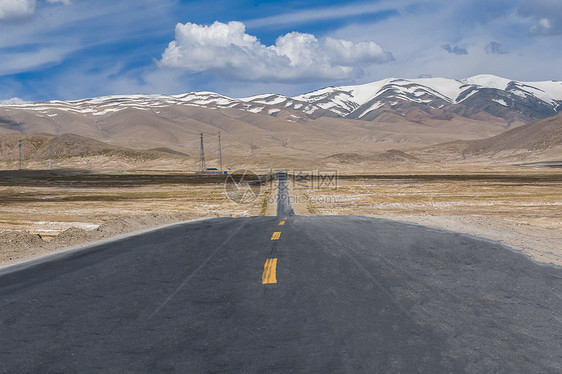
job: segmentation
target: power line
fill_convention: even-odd
[[[152,56],[151,55],[152,60],[160,70],[164,72],[180,87],[185,94],[189,92],[186,88],[162,63]],[[223,131],[226,135],[242,144],[245,144],[245,140],[242,138],[231,133],[219,123],[212,124],[217,127]],[[228,115],[223,113],[226,116],[230,118]]]
[[[171,79],[175,81],[180,87],[183,91],[185,93],[189,92],[188,91],[182,84],[178,79],[176,79],[174,75],[160,62],[156,59],[157,58],[152,57],[153,62],[157,65],[158,68],[166,73],[171,77]]]

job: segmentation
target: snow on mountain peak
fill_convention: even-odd
[[[492,75],[487,75],[478,75],[462,80],[463,83],[475,85],[487,88],[492,88],[502,90],[506,89],[511,80],[504,78]]]
[[[0,103],[3,107],[33,111],[41,115],[52,115],[58,111],[63,111],[83,114],[102,115],[118,112],[128,108],[147,110],[177,105],[216,109],[236,109],[265,115],[278,116],[291,115],[291,113],[281,114],[286,110],[314,118],[321,116],[332,116],[368,120],[376,118],[376,110],[393,110],[402,115],[412,106],[457,111],[454,107],[447,109],[451,105],[463,105],[504,118],[510,118],[506,111],[513,111],[524,114],[526,119],[541,118],[559,113],[562,108],[562,82],[556,81],[532,82],[519,82],[491,75],[478,75],[461,80],[442,78],[421,78],[413,79],[391,78],[358,85],[332,86],[292,97],[271,93],[242,98],[231,98],[217,93],[205,91],[185,93],[177,95],[117,95],[69,101],[52,101],[40,103],[28,103],[15,100]]]

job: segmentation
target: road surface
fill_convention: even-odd
[[[278,182],[277,205],[277,216],[282,218],[287,217],[294,215],[294,211],[291,204],[289,191],[287,181],[287,174],[283,172],[279,172],[277,178]]]
[[[352,216],[294,216],[287,198],[276,217],[222,218],[182,224],[0,271],[0,373],[185,373],[218,372],[259,373],[270,372],[449,373],[560,373],[562,369],[562,269],[537,264],[499,244],[453,233],[372,218]],[[289,196],[282,176],[278,194]]]

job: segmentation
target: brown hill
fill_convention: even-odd
[[[526,151],[539,152],[544,151],[558,147],[562,147],[562,116],[557,116],[535,122],[512,129],[490,138],[474,142],[464,150],[464,154],[470,154],[474,155],[483,154],[496,154],[505,151]]]
[[[384,115],[372,122],[324,117],[314,119],[303,116],[298,112],[287,110],[283,117],[245,111],[232,108],[213,109],[182,105],[170,105],[163,107],[140,109],[131,107],[119,111],[99,114],[80,113],[54,108],[35,110],[26,108],[0,107],[0,133],[44,133],[54,135],[72,133],[114,145],[135,149],[167,148],[179,152],[195,155],[199,154],[199,133],[205,133],[205,145],[210,155],[215,155],[218,146],[216,136],[218,130],[222,132],[222,145],[226,155],[237,157],[249,157],[270,156],[274,153],[287,158],[287,149],[291,149],[290,155],[320,158],[334,154],[348,152],[351,148],[355,152],[369,154],[383,152],[389,149],[401,149],[425,146],[460,139],[479,139],[497,134],[504,130],[504,122],[492,123],[461,118],[450,120],[436,120],[415,117],[416,122],[395,114]]]
[[[170,160],[178,159],[185,160],[191,160],[188,155],[170,150],[135,150],[124,147],[112,145],[85,137],[73,134],[63,134],[59,136],[47,134],[8,134],[0,136],[0,158],[3,163],[14,164],[19,160],[19,141],[21,141],[22,158],[25,164],[44,165],[46,160],[54,163],[69,162],[74,166],[86,160],[96,160],[87,167],[102,167],[95,163],[111,162],[116,165],[125,165],[132,166],[161,159]]]
[[[215,168],[218,164],[218,146],[217,131],[221,131],[224,169],[292,167],[321,167],[326,164],[353,165],[387,162],[444,162],[468,159],[480,159],[517,156],[517,161],[536,161],[539,151],[555,149],[560,143],[560,117],[554,117],[513,129],[503,133],[505,124],[457,117],[449,120],[425,118],[421,111],[411,111],[408,118],[387,111],[371,122],[337,118],[322,117],[318,118],[298,117],[298,112],[285,111],[284,118],[232,108],[213,109],[191,106],[171,104],[163,107],[142,109],[130,107],[114,112],[91,114],[58,109],[33,110],[24,108],[0,107],[0,167],[17,167],[17,140],[22,136],[24,160],[37,162],[35,167],[51,166],[52,160],[72,160],[69,166],[93,168],[117,168],[154,167],[171,162],[178,168],[197,170],[201,132],[205,134],[205,146],[207,166]],[[454,149],[439,144],[466,140],[473,143],[455,143]],[[541,158],[548,160],[558,157],[556,153]]]
[[[420,160],[418,158],[407,153],[402,151],[392,149],[384,152],[368,155],[363,155],[355,153],[341,153],[335,154],[325,158],[326,161],[333,162],[337,162],[345,164],[362,163],[385,162],[416,162]]]

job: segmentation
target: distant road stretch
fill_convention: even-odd
[[[429,228],[357,216],[295,216],[290,206],[284,175],[280,175],[278,217],[220,218],[177,225],[37,262],[0,270],[0,373],[162,373],[238,372],[243,373],[283,372],[430,373],[560,373],[562,369],[562,269],[538,265],[498,244]]]

